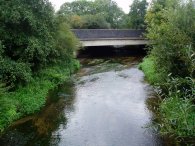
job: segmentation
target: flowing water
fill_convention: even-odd
[[[166,144],[149,128],[145,128],[153,121],[153,113],[149,109],[151,101],[154,99],[153,94],[153,90],[144,80],[144,73],[137,68],[141,58],[129,57],[124,58],[116,59],[98,59],[94,60],[86,59],[81,60],[83,67],[76,75],[74,75],[71,81],[65,83],[49,93],[48,101],[44,109],[39,113],[35,115],[27,117],[14,123],[0,139],[0,145],[3,146],[55,146],[55,145],[60,146],[160,146]]]

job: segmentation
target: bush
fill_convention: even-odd
[[[3,79],[5,82],[9,82],[9,84],[13,84],[14,85],[18,84],[18,82],[19,82],[23,84],[30,82],[32,79],[32,75],[30,67],[26,63],[13,61],[13,60],[6,58],[7,59],[2,59],[0,62],[0,75],[1,73],[0,79]]]
[[[69,78],[71,73],[78,69],[79,65],[78,61],[72,59],[71,64],[72,65],[67,64],[59,66],[61,65],[56,66],[56,65],[43,70],[36,74],[36,77],[27,85],[25,87],[21,86],[16,90],[12,92],[7,93],[1,92],[1,91],[5,91],[5,90],[1,88],[5,85],[4,84],[0,85],[0,90],[0,94],[3,96],[0,96],[0,127],[0,131],[2,131],[14,121],[20,118],[34,113],[38,111],[44,106],[46,102],[46,98],[49,90],[54,88],[57,84],[62,83]]]

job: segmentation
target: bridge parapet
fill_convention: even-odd
[[[138,30],[122,29],[72,29],[72,30],[77,37],[81,40],[86,40],[103,39],[124,39],[126,38],[131,39],[135,39],[139,38],[140,39],[144,39],[143,35],[145,31],[143,30]]]

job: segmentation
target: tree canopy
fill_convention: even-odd
[[[60,53],[56,45],[59,42],[56,39],[57,32],[59,28],[59,25],[54,15],[54,11],[51,3],[47,0],[33,0],[29,1],[23,0],[12,0],[6,1],[0,3],[0,58],[0,80],[5,80],[5,82],[10,82],[14,83],[19,82],[25,83],[30,81],[33,73],[33,71],[40,69],[44,67],[48,64],[56,61]],[[69,30],[67,30],[63,33],[65,33]]]
[[[71,22],[75,20],[75,18],[79,18],[78,19],[76,27],[75,25],[71,23],[70,25],[74,28],[118,28],[120,27],[120,23],[125,14],[124,13],[118,6],[117,3],[111,0],[97,0],[93,1],[81,0],[76,0],[78,1],[68,2],[63,4],[58,12],[58,16],[59,15],[66,17],[66,21],[69,22]]]
[[[146,28],[145,23],[145,17],[147,10],[147,8],[148,4],[146,0],[134,0],[131,6],[130,5],[129,20],[130,20],[129,23],[129,27],[136,29],[144,29]]]
[[[195,34],[193,30],[195,30],[195,9],[191,0],[184,3],[183,1],[173,0],[158,0],[154,1],[146,16],[146,21],[148,26],[147,29],[148,32],[147,37],[151,40],[152,48],[151,53],[155,56],[156,60],[156,66],[160,72],[172,73],[175,76],[194,76],[194,63],[193,54],[195,50]]]

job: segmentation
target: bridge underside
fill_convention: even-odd
[[[144,45],[148,44],[148,41],[143,39],[97,39],[95,40],[80,40],[81,43],[83,47],[101,46],[120,46],[135,45]]]

